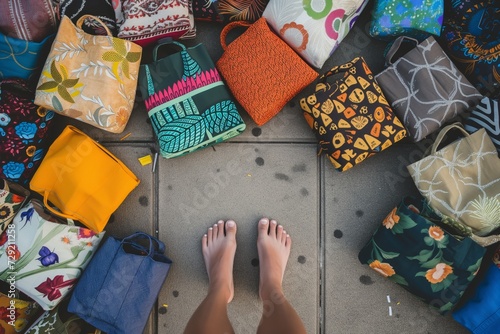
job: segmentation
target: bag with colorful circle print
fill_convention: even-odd
[[[468,237],[458,240],[447,231],[447,227],[441,223],[441,217],[437,215],[423,198],[406,197],[389,214],[382,222],[374,233],[372,237],[359,253],[358,257],[361,263],[370,265],[369,267],[388,279],[398,284],[443,314],[449,312],[458,303],[468,286],[474,279],[481,265],[486,249],[478,244]]]
[[[55,113],[34,104],[35,90],[23,79],[7,79],[0,82],[0,139],[0,177],[24,186],[28,184],[41,162],[50,143],[50,127]]]

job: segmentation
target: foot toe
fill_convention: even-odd
[[[223,220],[219,220],[217,224],[218,236],[219,237],[224,237],[224,222]]]
[[[269,235],[274,238],[276,238],[277,230],[277,224],[276,220],[271,220],[270,223],[270,228]]]
[[[258,225],[258,231],[259,235],[267,235],[269,231],[269,219],[267,218],[261,218]]]
[[[213,239],[213,229],[211,226],[208,230],[207,235],[207,245],[210,245],[212,243]]]
[[[236,234],[236,223],[232,220],[228,220],[226,223],[225,228],[226,232],[226,236],[228,237],[232,237],[234,238]]]

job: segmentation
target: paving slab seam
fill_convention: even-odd
[[[325,334],[325,329],[324,322],[326,319],[326,300],[325,287],[326,283],[325,260],[326,238],[325,228],[326,222],[326,214],[325,191],[326,187],[325,182],[325,172],[324,163],[325,159],[321,156],[317,156],[318,161],[317,165],[318,171],[317,170],[318,180],[317,178],[319,198],[318,218],[319,224],[318,228],[319,240],[319,247],[318,252],[319,256],[319,296],[318,300],[319,304],[318,329],[318,333]]]

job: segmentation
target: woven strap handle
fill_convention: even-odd
[[[415,43],[415,47],[419,44],[418,40],[415,39],[410,37],[404,36],[400,36],[394,41],[386,55],[386,65],[390,65],[394,63],[392,59],[397,52],[398,52],[402,45],[405,40]]]
[[[339,73],[346,72],[352,67],[355,66],[358,61],[364,61],[363,57],[356,57],[351,61],[342,65],[339,65],[335,66],[321,76],[320,76],[319,80],[326,80],[328,77]],[[352,66],[345,66],[348,64],[352,64]]]
[[[54,208],[50,206],[48,202],[48,198],[50,193],[49,191],[46,191],[44,192],[43,201],[45,208],[53,214],[57,216],[65,218],[72,221],[75,220],[79,220],[79,218],[78,217],[63,213],[54,209]]]
[[[461,126],[461,123],[457,122],[452,124],[451,124],[443,128],[438,135],[433,145],[432,144],[431,154],[435,154],[437,150],[443,139],[448,132],[453,129],[457,129],[461,131],[464,136],[467,137],[469,136],[468,132]]]
[[[106,31],[108,36],[113,37],[112,34],[107,26],[97,17],[92,15],[87,14],[80,17],[77,22],[76,25],[78,28],[82,29],[82,25],[85,19],[89,18],[93,19],[102,25],[103,27]]]
[[[181,43],[174,41],[170,38],[165,38],[160,40],[153,50],[153,60],[156,61],[157,61],[157,56],[158,50],[161,46],[168,45],[173,45],[171,44],[178,46],[184,51],[186,51],[186,47]]]
[[[137,243],[133,242],[133,240],[140,239],[147,239],[149,242],[149,249],[148,256],[152,257],[155,253],[155,243],[157,252],[163,254],[165,251],[165,244],[158,239],[149,235],[149,234],[142,232],[137,232],[125,238],[123,238],[121,243],[123,244],[128,243],[128,244],[132,244],[140,248],[144,249],[145,248],[141,245]]]
[[[227,34],[233,29],[237,27],[248,27],[252,25],[252,23],[251,22],[243,21],[236,21],[230,23],[224,27],[221,33],[220,38],[220,42],[223,49],[225,51],[227,47],[226,40]]]

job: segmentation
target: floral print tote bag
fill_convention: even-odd
[[[407,167],[409,172],[421,194],[427,199],[431,207],[438,212],[470,227],[477,236],[486,236],[500,226],[500,160],[495,146],[485,130],[481,129],[470,136],[458,122],[444,128],[439,134],[431,149],[431,154]],[[453,129],[460,130],[464,137],[439,150],[438,148],[446,134]]]
[[[5,334],[9,334],[24,333],[29,328],[30,324],[34,322],[41,311],[40,306],[35,302],[19,296],[19,293],[13,293],[9,290],[7,294],[0,293],[0,333]]]
[[[44,212],[44,206],[37,200],[32,200],[14,217],[12,228],[8,228],[0,237],[0,280],[8,282],[14,275],[16,287],[35,301],[45,310],[52,310],[68,294],[87,265],[105,233],[97,234],[89,229],[60,223]]]
[[[358,256],[361,263],[366,264],[383,276],[393,281],[431,305],[442,313],[449,312],[460,299],[481,265],[485,250],[469,238],[458,240],[451,235],[441,226],[433,222],[440,219],[423,199],[405,197],[399,205],[390,212],[361,251]]]
[[[18,210],[20,210],[24,203],[30,195],[30,192],[22,187],[14,183],[12,183],[6,180],[0,179],[0,233],[4,231],[10,223],[14,217]]]
[[[137,79],[142,51],[140,46],[132,42],[113,37],[106,25],[95,16],[85,15],[79,18],[76,27],[69,18],[64,16],[37,85],[35,104],[76,119],[113,133],[121,133],[125,128],[133,108],[137,84]],[[85,33],[81,28],[85,18],[90,18],[100,23],[107,32],[107,36],[96,36]]]

